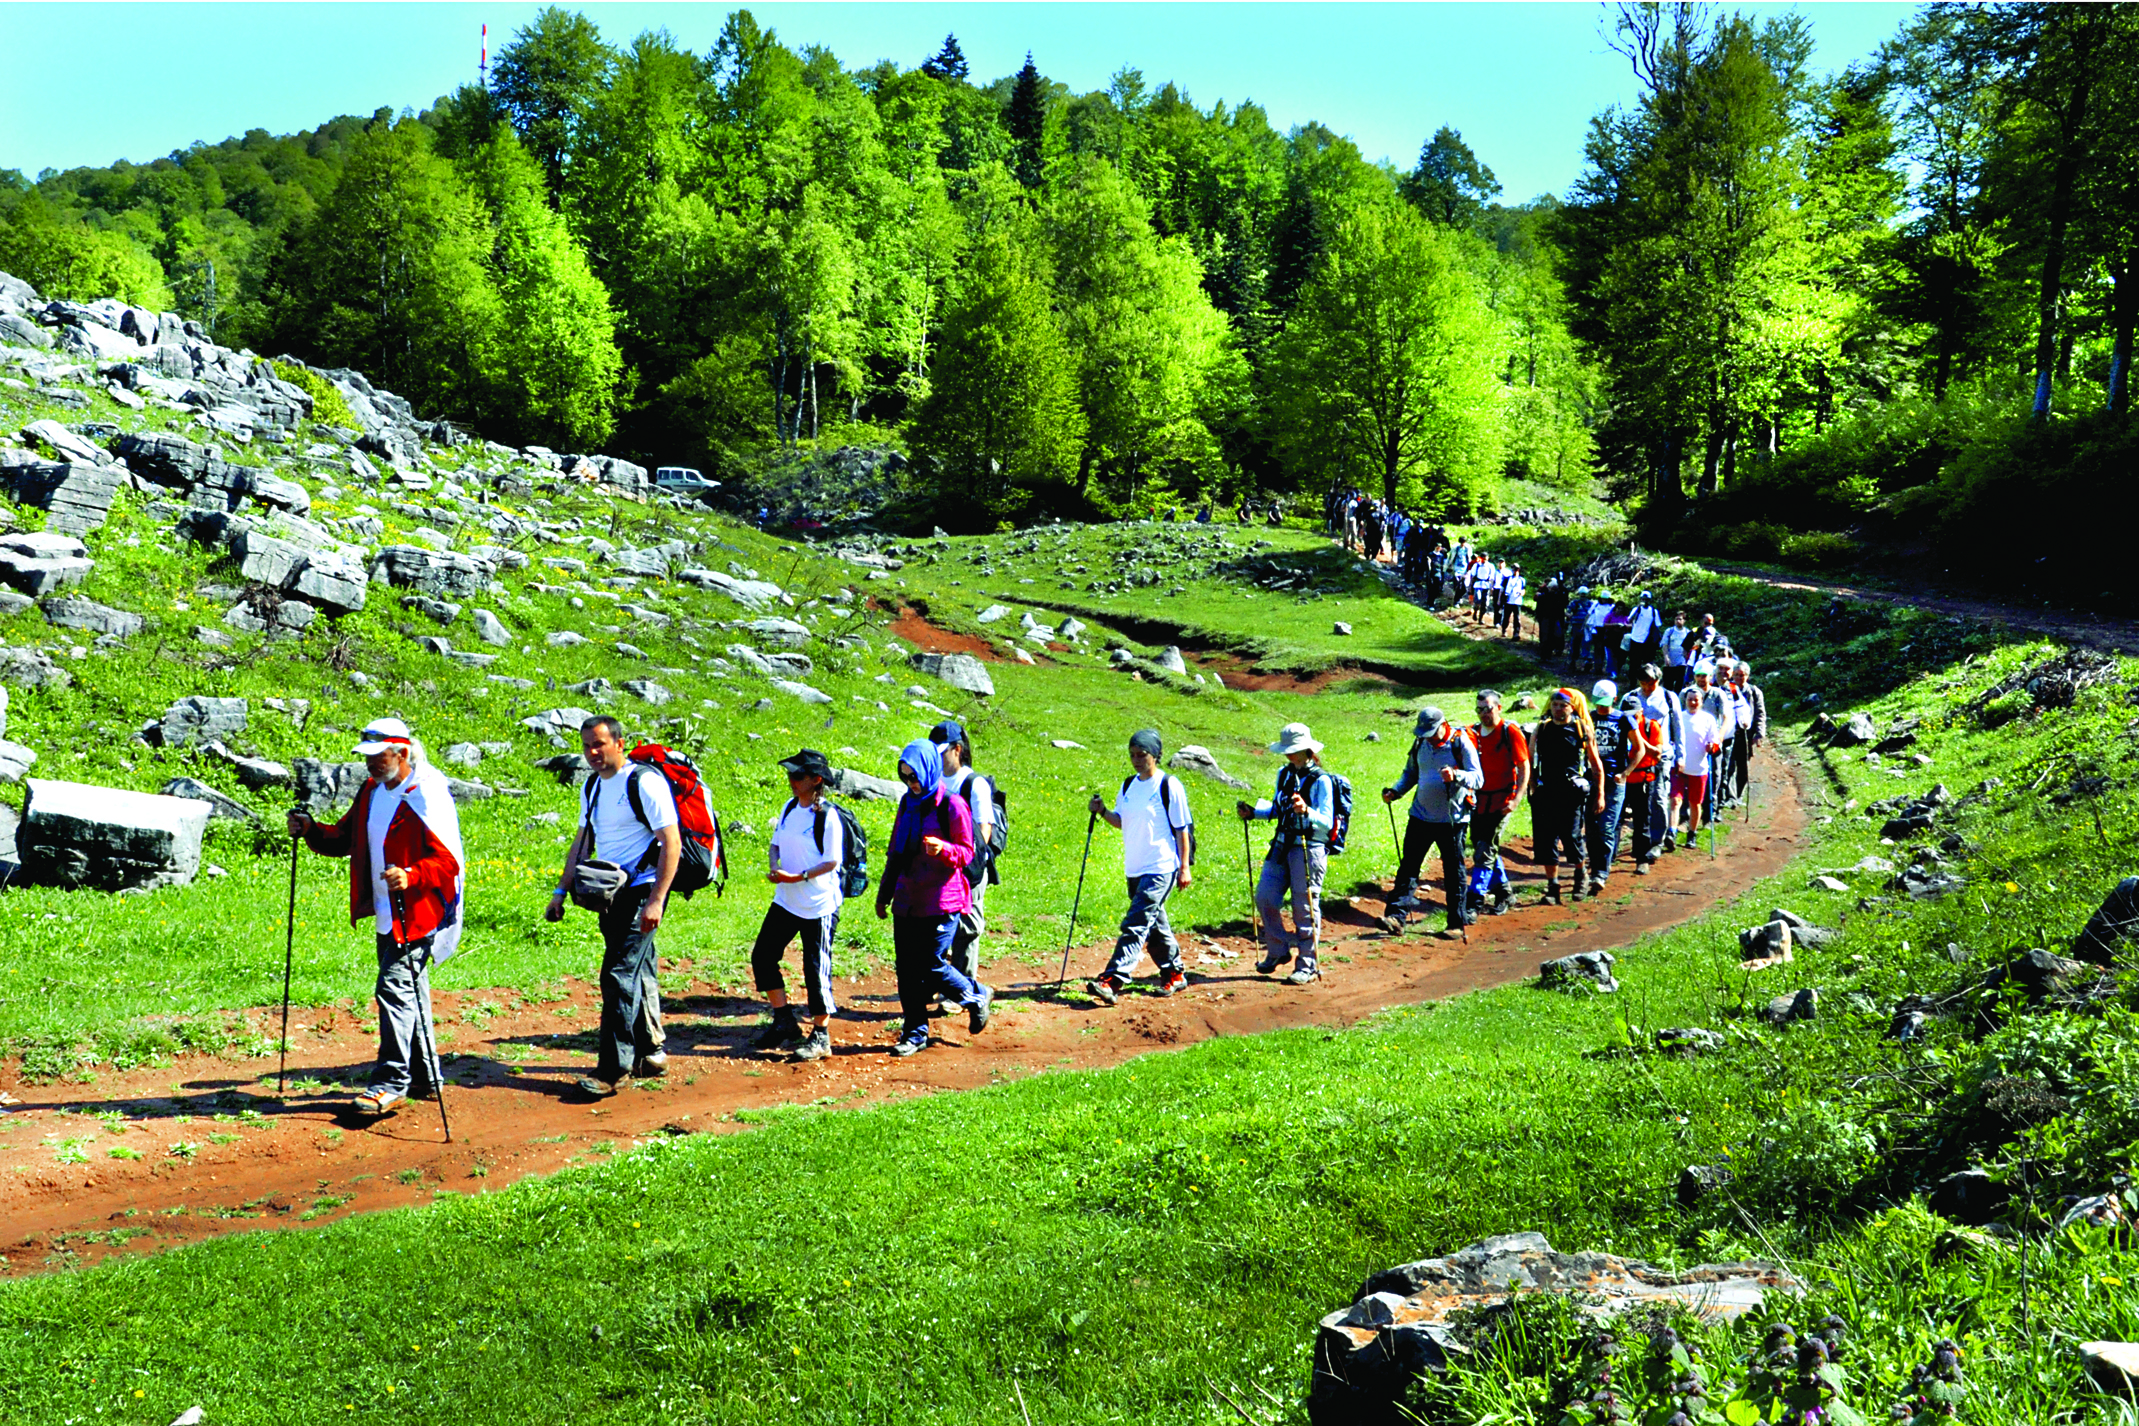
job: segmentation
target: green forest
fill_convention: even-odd
[[[2100,597],[2110,522],[2078,518],[2134,459],[2126,378],[2139,296],[2139,12],[2127,6],[1928,6],[1877,52],[1833,75],[1814,72],[1806,21],[1685,5],[1623,6],[1608,33],[1638,79],[1638,98],[1595,114],[1572,190],[1515,204],[1454,128],[1428,135],[1408,172],[1314,122],[1280,133],[1254,103],[1209,106],[1125,66],[1103,91],[1075,94],[1037,68],[977,83],[952,36],[927,60],[854,70],[735,11],[703,55],[656,29],[620,44],[584,15],[546,9],[501,51],[487,86],[278,138],[260,130],[147,163],[0,177],[0,267],[61,298],[116,296],[202,321],[220,343],[362,370],[424,409],[500,441],[613,452],[733,479],[846,445],[899,449],[914,511],[961,529],[1283,494],[1316,509],[1329,490],[1354,486],[1435,518],[1496,510],[1505,478],[1610,491],[1652,542],[1686,550],[1820,565],[1900,548],[2066,598]]]

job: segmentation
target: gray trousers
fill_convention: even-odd
[[[1282,963],[1297,956],[1297,969],[1312,970],[1316,965],[1316,949],[1321,922],[1319,905],[1328,852],[1323,844],[1314,843],[1281,851],[1273,849],[1264,860],[1256,890],[1256,903],[1262,919],[1265,963]],[[1287,931],[1281,913],[1288,890],[1292,898],[1294,930]]]
[[[368,1088],[374,1092],[407,1095],[414,1086],[434,1086],[440,1081],[436,1061],[417,1070],[415,1062],[425,1044],[436,1046],[427,981],[419,972],[429,961],[434,938],[428,937],[403,945],[386,933],[376,933],[378,972],[374,993],[379,1012],[379,1051]]]
[[[1148,948],[1161,974],[1184,971],[1179,946],[1166,915],[1164,902],[1175,885],[1175,874],[1152,874],[1126,879],[1130,903],[1121,924],[1116,947],[1103,976],[1121,983],[1127,981]]]
[[[989,885],[984,874],[979,883],[970,887],[971,905],[967,911],[959,915],[949,958],[950,963],[969,979],[979,979],[977,943],[985,931],[986,922],[984,902]]]

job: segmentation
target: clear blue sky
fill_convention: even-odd
[[[852,68],[887,57],[911,66],[955,31],[979,81],[1016,70],[1029,48],[1042,72],[1080,92],[1102,87],[1119,67],[1137,66],[1153,86],[1171,78],[1199,105],[1254,99],[1281,129],[1313,118],[1355,139],[1370,160],[1389,156],[1405,168],[1438,125],[1453,124],[1500,178],[1510,201],[1565,189],[1578,172],[1586,123],[1595,111],[1632,93],[1626,63],[1603,43],[1607,7],[1567,3],[1293,4],[1289,3],[772,3],[748,6],[792,46],[826,45]],[[0,167],[26,171],[153,159],[197,140],[214,141],[257,127],[281,134],[383,106],[419,108],[475,76],[479,24],[489,23],[493,53],[537,5],[452,3],[0,4]],[[1817,68],[1833,71],[1872,52],[1916,7],[1882,2],[1743,6],[1756,13],[1800,9],[1814,26]],[[694,51],[708,49],[731,5],[604,3],[580,6],[615,44],[663,26]]]

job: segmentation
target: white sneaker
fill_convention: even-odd
[[[1313,968],[1301,968],[1296,970],[1285,979],[1290,985],[1303,986],[1316,982],[1321,978],[1318,970]]]

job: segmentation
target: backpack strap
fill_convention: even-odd
[[[826,808],[821,798],[814,807],[814,836],[818,853],[822,855],[824,851],[824,835],[826,823]],[[794,805],[791,798],[790,806]]]

